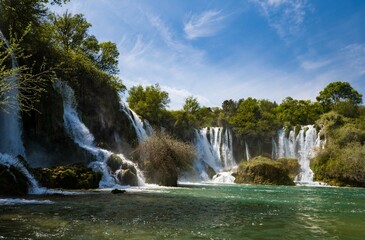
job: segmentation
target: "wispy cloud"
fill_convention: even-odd
[[[184,23],[184,29],[186,38],[191,40],[197,38],[208,37],[216,35],[223,27],[223,21],[225,18],[221,11],[212,10],[208,10],[200,14],[196,14],[190,15]]]
[[[278,35],[285,40],[301,31],[302,27],[308,8],[307,0],[252,0],[250,1],[259,6],[262,14],[265,16],[270,26],[275,29]]]
[[[314,70],[319,69],[326,66],[332,62],[332,60],[315,60],[313,61],[309,60],[305,60],[301,62],[301,67],[306,70]]]

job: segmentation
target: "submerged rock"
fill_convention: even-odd
[[[113,194],[122,194],[126,192],[126,190],[114,189],[110,192]]]
[[[294,181],[289,176],[289,171],[286,166],[281,162],[269,159],[265,157],[260,156],[252,159],[248,162],[243,162],[239,165],[235,181],[235,183],[259,184],[274,185],[295,185]]]

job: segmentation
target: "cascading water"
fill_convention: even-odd
[[[76,110],[76,102],[72,88],[65,82],[58,80],[54,82],[54,88],[60,93],[63,99],[64,113],[63,117],[64,123],[64,127],[66,132],[74,141],[77,144],[83,149],[90,153],[95,157],[96,161],[90,163],[90,166],[95,170],[103,173],[102,181],[101,179],[99,186],[102,188],[113,187],[119,184],[118,178],[117,177],[118,171],[115,175],[111,175],[106,162],[107,160],[113,153],[109,151],[95,146],[94,142],[94,138],[89,130],[81,121]],[[144,181],[143,174],[139,170],[136,164],[130,161],[122,154],[116,154],[123,162],[134,167],[137,171],[138,183],[140,185],[144,185]]]
[[[249,149],[247,142],[245,142],[245,148],[247,161],[248,161],[252,158],[251,157]]]
[[[232,135],[229,129],[224,129],[220,127],[214,127],[210,128],[204,128],[200,130],[201,131],[196,130],[195,135],[195,146],[197,153],[197,157],[194,165],[197,170],[200,174],[201,180],[205,181],[210,180],[206,172],[206,165],[207,165],[219,174],[212,179],[216,182],[233,182],[235,178],[231,176],[231,172],[237,165],[233,155],[233,150]],[[223,174],[224,171],[229,173],[230,177],[227,176],[227,174]]]
[[[19,93],[17,86],[17,78],[15,73],[14,75],[5,80],[7,84],[11,86],[11,90],[3,97],[8,99],[10,107],[5,106],[4,112],[0,110],[0,136],[2,136],[0,139],[0,152],[6,153],[13,156],[21,155],[21,156],[25,157],[25,151],[22,140],[22,128],[20,120],[18,97]],[[0,42],[5,43],[5,48],[10,48],[10,44],[4,36],[0,30]],[[12,67],[14,70],[17,66],[16,58],[14,53],[11,54]]]
[[[288,136],[286,136],[286,132],[284,128],[279,131],[278,146],[278,150],[272,150],[277,152],[277,158],[297,158],[299,163],[301,167],[301,171],[297,177],[296,176],[296,181],[300,183],[313,183],[313,172],[310,168],[310,159],[315,156],[315,152],[318,148],[323,146],[323,142],[320,138],[320,133],[317,132],[313,125],[309,125],[307,126],[302,126],[296,137],[295,134],[295,129],[290,131]]]
[[[28,178],[30,185],[29,194],[37,194],[44,193],[46,189],[44,188],[40,188],[37,181],[35,179],[29,172],[27,168],[19,161],[14,157],[19,155],[26,158],[25,150],[22,139],[22,128],[20,115],[20,111],[18,99],[19,92],[17,86],[17,79],[16,73],[4,81],[10,86],[10,91],[3,97],[8,99],[10,107],[5,106],[4,112],[0,110],[0,164],[7,166],[13,165],[22,171],[24,175]],[[4,36],[0,30],[0,41],[6,44],[6,48],[10,49],[10,44]],[[14,69],[17,67],[17,63],[16,58],[14,53],[11,53],[12,68]]]
[[[122,101],[120,102],[121,106],[121,110],[127,115],[134,127],[136,132],[139,143],[141,143],[149,136],[153,134],[153,130],[151,126],[147,120],[142,121],[138,115],[123,102]]]

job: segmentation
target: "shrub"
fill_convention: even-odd
[[[265,157],[259,156],[252,159],[248,162],[243,162],[239,165],[238,170],[236,176],[235,183],[263,184],[274,185],[294,185],[293,180],[288,176],[289,170],[292,167],[285,166],[285,163],[292,163],[295,159],[276,161]]]
[[[168,186],[176,186],[177,184],[178,176],[181,172],[190,168],[195,157],[196,156],[194,147],[190,144],[179,141],[170,136],[165,133],[158,133],[150,137],[139,146],[136,150],[136,155],[139,160],[144,162],[142,163],[147,182]]]

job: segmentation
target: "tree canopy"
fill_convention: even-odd
[[[358,105],[362,103],[362,94],[361,94],[354,89],[352,87],[348,82],[344,82],[336,81],[338,82],[333,82],[327,85],[319,94],[316,99],[323,105],[327,107],[329,106],[338,104],[340,102],[346,102],[350,103],[354,105]]]
[[[129,95],[127,99],[130,108],[134,110],[139,115],[153,123],[158,123],[161,119],[164,112],[170,100],[167,92],[161,90],[158,84],[147,86],[145,89],[142,85],[132,87],[129,91]]]

